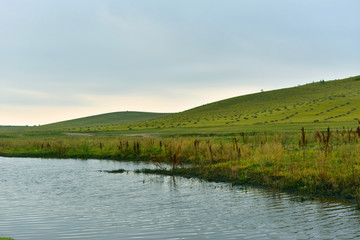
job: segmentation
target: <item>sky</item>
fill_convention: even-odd
[[[360,75],[360,1],[354,0],[190,0],[0,0],[0,125],[36,125],[110,112],[123,111],[178,112],[219,100],[251,93],[295,86],[315,81],[345,78]]]

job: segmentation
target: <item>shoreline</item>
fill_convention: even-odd
[[[169,138],[151,137],[78,136],[74,137],[65,136],[35,136],[0,139],[0,156],[8,157],[82,159],[98,159],[120,161],[149,161],[160,168],[168,163],[175,170],[170,174],[187,175],[210,181],[228,182],[234,184],[250,184],[285,191],[295,192],[303,195],[339,198],[360,203],[360,127],[355,131],[351,130],[333,131],[328,130],[312,134],[303,130],[299,133],[289,134],[270,134],[266,133],[258,134],[240,132],[238,136],[226,137],[173,137]],[[192,168],[180,168],[185,165]]]
[[[272,174],[265,174],[259,171],[248,171],[236,174],[232,171],[213,164],[211,165],[185,167],[179,166],[175,168],[166,169],[162,168],[150,169],[147,168],[134,170],[135,173],[160,175],[167,176],[174,176],[188,178],[195,178],[201,180],[212,182],[227,183],[233,185],[258,187],[277,191],[281,191],[297,195],[304,200],[312,200],[315,198],[323,198],[347,202],[359,205],[360,209],[360,201],[355,196],[351,197],[338,194],[328,194],[327,192],[309,191],[312,187],[306,188],[306,183],[301,181],[274,175]],[[129,158],[123,159],[112,157],[87,156],[86,158],[77,156],[58,156],[45,154],[2,154],[1,152],[0,157],[15,158],[28,158],[57,159],[96,160],[122,161],[126,162],[130,161],[135,162],[149,162],[149,159],[143,158]],[[128,172],[127,170],[121,169],[114,169],[106,172],[119,174]],[[168,163],[165,163],[169,166],[172,166]]]
[[[182,177],[187,178],[194,178],[205,181],[219,183],[225,183],[230,184],[233,186],[246,186],[276,191],[285,192],[289,194],[293,194],[297,196],[302,201],[313,200],[322,198],[330,200],[343,201],[348,203],[357,204],[360,209],[360,203],[354,198],[346,198],[342,196],[338,195],[338,196],[322,194],[309,194],[305,192],[301,192],[297,190],[284,188],[278,188],[269,186],[256,182],[236,180],[235,181],[230,179],[224,178],[218,179],[210,176],[204,175],[200,172],[192,171],[188,172],[178,169],[174,170],[170,169],[169,170],[161,169],[139,169],[134,171],[135,173],[150,174],[166,176]],[[116,170],[108,171],[110,173],[116,173],[120,174],[126,172],[119,168],[119,171]]]

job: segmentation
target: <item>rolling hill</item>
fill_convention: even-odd
[[[342,123],[349,122],[356,123],[360,116],[360,76],[338,80],[315,82],[295,87],[263,92],[235,97],[211,103],[174,114],[166,113],[132,112],[117,112],[97,115],[44,125],[33,129],[37,131],[46,130],[75,131],[117,131],[138,130],[146,132],[165,132],[169,129],[178,129],[182,131],[188,129],[207,129],[218,128],[222,130],[240,127],[254,128],[256,126],[266,129],[268,126],[306,124],[318,125],[318,123],[343,126]]]
[[[304,123],[320,123],[345,122],[356,121],[360,116],[360,76],[348,78],[347,79],[315,82],[296,87],[263,92],[231,98],[197,107],[189,110],[148,121],[117,126],[116,129],[120,130],[131,129],[157,129],[180,128],[198,128],[224,126],[268,125],[273,124]]]
[[[36,126],[37,130],[49,130],[47,129],[56,130],[70,130],[76,128],[76,129],[85,128],[85,129],[92,128],[92,130],[106,127],[109,128],[110,126],[128,124],[164,117],[165,117],[171,114],[167,113],[163,113],[141,112],[127,111],[125,112],[116,112],[97,115],[75,119],[66,121],[58,122],[37,127]]]

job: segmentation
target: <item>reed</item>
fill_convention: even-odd
[[[303,157],[303,161],[305,161],[306,155],[306,147],[308,143],[308,140],[307,140],[305,132],[304,127],[302,127],[301,132],[301,136],[299,142],[299,147],[302,151]]]
[[[159,137],[155,138],[133,137],[96,136],[86,137],[52,136],[43,137],[0,138],[0,156],[16,156],[70,158],[93,158],[123,160],[146,160],[151,162],[161,169],[165,170],[166,164],[170,165],[171,171],[178,172],[211,180],[262,185],[274,188],[290,190],[308,194],[316,194],[356,199],[360,197],[360,140],[359,130],[331,131],[329,127],[326,132],[316,131],[311,135],[302,128],[299,134],[287,133],[256,133],[247,134],[239,133],[235,136],[227,137]],[[191,167],[184,168],[183,164],[191,164]]]

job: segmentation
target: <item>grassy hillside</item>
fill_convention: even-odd
[[[124,133],[131,131],[131,133],[153,133],[170,134],[217,133],[247,131],[263,131],[280,130],[284,131],[297,130],[303,125],[308,131],[313,129],[320,130],[328,127],[333,128],[340,128],[344,126],[350,128],[358,127],[357,122],[360,117],[360,75],[342,80],[324,81],[316,82],[296,87],[258,93],[231,98],[201,106],[182,112],[173,114],[137,112],[118,112],[98,115],[50,124],[39,127],[27,128],[27,131],[55,130],[81,132],[87,132],[102,131]]]
[[[212,103],[198,107],[179,113],[149,121],[124,125],[115,127],[119,130],[133,129],[155,129],[188,128],[208,128],[224,126],[248,126],[278,124],[309,123],[315,124],[318,123],[335,124],[345,122],[355,122],[360,116],[360,76],[340,80],[316,82],[296,87],[265,92],[236,97]]]
[[[111,128],[110,126],[116,125],[129,124],[158,118],[163,117],[170,115],[169,113],[162,113],[140,112],[134,112],[129,111],[125,112],[116,112],[103,114],[81,118],[65,121],[44,125],[40,127],[37,127],[37,130],[45,130],[49,129],[54,130],[61,130],[82,129],[87,129],[91,128],[91,130],[98,129],[105,127]]]

